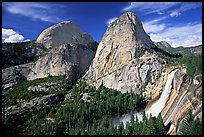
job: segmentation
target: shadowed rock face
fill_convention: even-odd
[[[94,41],[90,35],[84,32],[81,32],[80,28],[70,21],[65,21],[50,27],[44,30],[39,36],[36,41],[40,43],[43,43],[46,48],[50,49],[54,47],[58,46],[61,44],[65,44],[76,43],[84,45],[88,45],[94,42]]]
[[[134,13],[128,12],[122,15],[116,20],[110,24],[99,45],[97,49],[95,57],[88,71],[83,78],[85,79],[87,83],[94,86],[98,88],[98,87],[102,85],[111,88],[119,90],[125,92],[132,90],[134,92],[138,92],[139,89],[135,87],[136,84],[145,85],[148,81],[153,80],[160,72],[163,66],[163,61],[154,54],[148,52],[149,49],[155,46],[143,29],[142,24],[138,17]]]

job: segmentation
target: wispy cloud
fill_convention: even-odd
[[[177,17],[181,15],[181,13],[177,11],[172,11],[170,14],[171,17]]]
[[[107,26],[108,25],[117,19],[118,19],[118,17],[115,17],[108,19],[106,22]]]
[[[181,16],[185,12],[202,6],[202,2],[148,2],[130,2],[129,5],[123,8],[123,11],[128,11],[141,12],[140,16],[144,15],[153,14],[153,13],[158,15],[159,17],[158,18],[143,22],[143,26],[145,30],[150,36],[153,41],[166,41],[171,44],[171,46],[175,47],[182,46],[188,47],[191,46],[195,46],[201,44],[202,44],[202,23],[192,23],[182,22],[178,25],[179,24],[171,24],[171,22],[169,22],[170,18],[168,17],[177,17]],[[174,27],[171,26],[173,25]]]
[[[123,11],[135,10],[145,12],[145,14],[156,13],[160,14],[164,12],[161,12],[172,7],[178,4],[178,2],[130,2],[128,6],[124,7]]]
[[[154,33],[164,30],[166,28],[166,24],[162,23],[159,24],[157,23],[167,18],[167,16],[162,16],[164,17],[157,18],[153,20],[146,22],[143,23],[144,30],[148,33],[154,32]]]
[[[155,13],[160,14],[158,15],[164,14],[168,14],[172,17],[176,17],[180,15],[181,15],[181,13],[189,10],[197,8],[202,6],[202,3],[200,2],[130,2],[129,5],[123,8],[123,11],[129,11],[131,10],[136,11],[143,12],[144,15]],[[175,9],[172,9],[173,8]]]
[[[25,37],[22,35],[21,35],[12,29],[8,29],[2,28],[2,42],[10,42],[12,43],[16,42],[20,42],[29,41],[29,39],[26,39],[25,41]]]
[[[5,2],[3,4],[4,9],[9,12],[13,14],[16,14],[24,16],[31,18],[35,20],[38,19],[42,21],[49,22],[54,22],[54,23],[58,22],[62,20],[59,13],[63,12],[63,9],[64,5],[56,4],[41,2],[7,2],[9,3]]]
[[[200,23],[196,24],[192,23],[188,23],[188,24],[180,26],[170,27],[166,29],[162,32],[160,33],[151,33],[149,34],[152,40],[157,42],[160,41],[166,41],[171,44],[172,47],[177,47],[182,46],[187,47],[194,46],[202,44],[202,24]]]

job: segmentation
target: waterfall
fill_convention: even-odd
[[[150,115],[151,112],[152,116],[156,116],[157,117],[164,107],[169,97],[170,91],[171,93],[172,83],[173,79],[176,71],[177,71],[177,69],[173,71],[168,75],[168,79],[166,83],[163,91],[158,101],[157,101],[153,104],[152,105],[147,111],[146,109],[146,116]],[[125,114],[122,116],[120,116],[113,118],[114,125],[118,127],[119,123],[119,122],[123,122],[125,128],[126,126],[126,122],[130,122],[131,118],[131,115],[129,114]],[[143,115],[143,113],[141,112],[134,112],[134,115],[133,113],[135,120],[137,116],[138,120],[138,121],[142,121]]]
[[[169,95],[171,91],[173,78],[174,78],[175,72],[178,70],[176,70],[172,71],[168,76],[168,79],[166,83],[163,91],[158,101],[156,101],[147,111],[146,109],[146,114],[147,116],[151,114],[152,116],[156,116],[157,117],[164,107],[169,97]]]
[[[131,120],[131,115],[129,114],[124,114],[124,115],[113,118],[114,125],[118,127],[119,123],[122,122],[123,122],[124,127],[126,127],[126,122],[130,122]],[[137,116],[139,122],[141,122],[143,118],[143,113],[141,112],[135,112],[133,113],[134,117],[134,119],[135,121]]]

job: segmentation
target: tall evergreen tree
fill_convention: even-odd
[[[166,128],[163,121],[161,114],[160,112],[157,118],[156,123],[157,133],[160,135],[166,135],[167,133]]]

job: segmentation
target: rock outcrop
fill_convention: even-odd
[[[154,43],[157,47],[163,49],[172,47],[171,46],[171,45],[165,41],[161,41],[159,42],[154,42]]]
[[[163,118],[165,126],[169,126],[170,128],[168,132],[168,134],[177,134],[179,130],[182,120],[189,109],[191,109],[195,117],[199,117],[202,121],[202,82],[197,81],[191,77],[187,76],[184,70],[184,68],[180,67],[179,66],[178,72],[177,70],[173,79],[172,86],[172,88],[170,94],[164,108],[162,109],[161,114]],[[145,110],[149,109],[154,102],[159,98],[159,93],[161,93],[162,92],[167,80],[167,76],[171,71],[175,69],[175,67],[171,67],[167,69],[163,69],[163,71],[161,77],[153,84],[148,84],[147,87],[147,95],[151,95],[152,93],[153,97],[152,100],[150,100]]]
[[[78,27],[71,22],[62,22],[47,29],[38,37],[37,42],[41,42],[47,48],[43,48],[47,52],[39,52],[40,56],[38,60],[32,62],[3,69],[2,72],[2,89],[4,90],[11,87],[16,84],[20,83],[24,80],[33,80],[37,78],[43,78],[52,75],[50,76],[66,75],[68,79],[72,81],[76,81],[79,77],[83,76],[88,69],[91,62],[94,57],[97,46],[97,42],[94,42],[90,35],[86,33],[82,33]],[[36,48],[32,48],[35,50],[27,50],[33,53],[38,53]],[[45,49],[48,48],[49,50]]]
[[[163,66],[164,61],[162,59],[158,58],[156,54],[148,52],[150,49],[155,47],[149,36],[145,32],[141,22],[135,14],[131,12],[127,12],[122,15],[116,20],[110,24],[99,45],[97,49],[95,57],[88,71],[83,78],[87,83],[96,87],[97,88],[102,85],[106,87],[115,89],[124,92],[130,91],[137,92],[139,91],[139,88],[136,88],[135,85],[138,84],[142,86],[146,85],[150,80],[154,81],[155,79],[161,72],[160,72]]]
[[[189,77],[179,71],[177,71],[174,78],[172,90],[169,98],[164,108],[161,113],[163,117],[166,126],[169,123],[176,127],[169,131],[169,134],[176,134],[178,131],[181,121],[184,117],[188,110],[191,109],[195,117],[199,117],[202,121],[202,83],[194,83],[192,77]]]
[[[62,90],[66,90],[64,89],[68,86],[67,85],[66,83],[63,83],[63,81],[53,81],[55,82],[50,82],[42,83],[38,85],[34,86],[30,86],[28,87],[28,91],[41,92],[45,92],[51,90],[56,90],[57,91]]]
[[[67,75],[67,78],[71,80],[76,80],[80,77],[83,76],[88,69],[91,62],[94,57],[95,54],[91,49],[84,45],[78,44],[72,43],[74,44],[64,44],[56,47],[51,50],[48,54],[36,61],[32,69],[28,75],[28,80],[33,80],[33,79],[46,77],[50,75],[53,76],[63,75]]]
[[[85,32],[82,32],[80,29],[80,28],[70,21],[65,21],[60,23],[59,23],[44,30],[38,37],[36,41],[40,43],[43,43],[45,47],[49,49],[60,45],[63,44],[77,43],[78,44],[87,45],[87,46],[93,43],[94,41],[90,35]]]
[[[8,89],[14,85],[19,83],[25,80],[27,80],[27,77],[29,73],[34,65],[34,63],[26,63],[28,64],[18,65],[16,66],[3,69],[2,70],[2,87],[3,91]]]
[[[4,113],[5,116],[9,115],[13,115],[21,113],[25,113],[25,112],[30,110],[32,108],[36,106],[40,106],[44,105],[44,106],[48,105],[52,105],[57,104],[64,100],[64,96],[61,94],[49,94],[51,95],[46,95],[42,97],[33,98],[32,100],[24,102],[14,105],[4,108],[4,111],[1,112]]]

